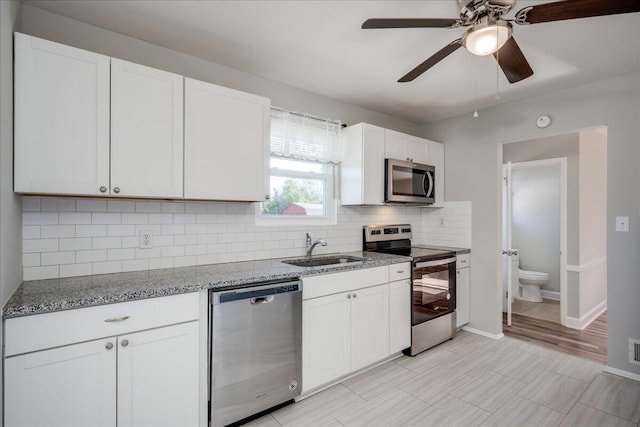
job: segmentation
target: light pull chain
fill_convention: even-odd
[[[472,59],[473,63],[472,66],[473,70],[474,90],[474,108],[473,117],[476,118],[479,116],[477,109],[477,57],[474,55]]]

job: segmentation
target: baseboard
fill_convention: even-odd
[[[491,334],[487,332],[466,326],[462,326],[462,330],[468,332],[478,335],[496,340],[500,339],[504,337],[504,334],[500,333],[501,334]]]
[[[554,291],[552,291],[541,289],[543,299],[553,300],[558,301],[560,301],[560,292]]]
[[[610,373],[619,376],[631,379],[636,381],[640,381],[640,374],[637,374],[623,370],[607,366],[607,367],[604,368],[604,372]]]
[[[598,317],[607,310],[607,300],[604,300],[578,319],[578,318],[567,316],[565,326],[573,329],[584,330],[588,326]]]

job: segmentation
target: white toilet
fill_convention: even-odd
[[[519,255],[515,255],[511,257],[512,267],[512,292],[514,297],[521,300],[533,302],[543,302],[541,287],[548,283],[550,274],[542,272],[524,270],[520,270]]]

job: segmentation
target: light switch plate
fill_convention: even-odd
[[[616,219],[616,231],[621,232],[629,232],[629,217],[627,216],[617,216]]]

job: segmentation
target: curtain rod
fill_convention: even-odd
[[[325,122],[334,123],[332,124],[340,125],[342,128],[347,127],[347,124],[341,122],[341,121],[337,120],[323,119],[316,116],[311,115],[297,112],[293,111],[289,111],[279,107],[273,107],[272,105],[271,109],[276,111],[285,112],[290,114],[307,118],[318,121]]]

